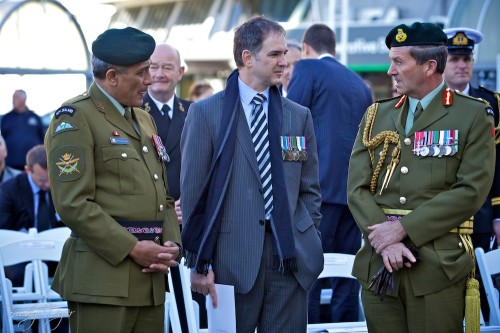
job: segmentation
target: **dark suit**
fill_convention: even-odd
[[[144,98],[143,108],[150,113],[154,120],[158,129],[158,133],[164,144],[167,152],[170,158],[170,162],[165,162],[167,173],[167,181],[169,190],[172,197],[177,201],[180,197],[180,173],[181,165],[180,140],[186,117],[191,102],[179,98],[175,96],[174,101],[173,115],[168,128],[168,130],[165,124],[165,118],[149,95],[149,93],[147,93]]]
[[[180,139],[188,109],[191,102],[174,96],[174,104],[172,118],[167,126],[167,120],[164,118],[169,116],[163,114],[147,92],[143,101],[143,107],[153,118],[156,124],[158,130],[158,134],[161,138],[164,144],[170,160],[165,162],[167,174],[167,186],[174,201],[180,199],[180,178],[181,164]],[[182,297],[182,288],[180,280],[180,273],[178,267],[171,267],[170,269],[174,286],[174,291],[177,299],[179,315],[181,319],[181,327],[184,331],[187,330],[187,322],[185,318],[185,314],[184,301]],[[206,326],[206,317],[204,297],[201,294],[193,293],[193,297],[197,300],[200,306],[200,313],[203,319],[200,324]]]
[[[27,229],[34,227],[35,216],[34,207],[34,195],[28,179],[28,174],[22,173],[4,183],[3,182],[0,188],[0,229],[18,230]],[[49,192],[50,229],[52,228],[63,225],[57,221],[54,206]]]
[[[360,232],[347,206],[347,176],[350,154],[362,116],[372,100],[370,90],[360,77],[331,57],[325,57],[321,59],[307,59],[297,62],[287,92],[287,98],[309,108],[312,115],[318,148],[319,172],[322,201],[321,211],[322,221],[320,228],[324,253],[333,252],[355,254],[360,246]],[[356,281],[348,279],[329,279],[334,296],[331,302],[331,322],[356,321],[358,317],[358,285]],[[321,285],[319,281],[310,292],[309,323],[320,322],[319,303]]]
[[[474,216],[474,233],[472,236],[472,240],[475,248],[480,246],[486,252],[489,248],[490,238],[493,231],[492,221],[496,218],[500,218],[500,207],[499,202],[494,207],[492,204],[492,199],[495,198],[498,200],[500,196],[500,146],[497,142],[496,149],[496,163],[494,183],[488,196],[485,202],[478,212]],[[487,101],[491,106],[494,112],[495,126],[499,125],[499,102],[495,97],[494,93],[482,87],[477,88],[470,86],[469,96],[481,98]]]
[[[241,102],[237,103],[233,112],[238,112],[238,120],[232,170],[222,209],[222,220],[214,251],[213,268],[216,283],[233,285],[235,289],[237,330],[243,332],[244,325],[252,326],[258,318],[265,320],[273,316],[272,324],[277,326],[263,330],[271,332],[295,332],[301,329],[299,325],[294,325],[298,318],[306,315],[296,298],[286,298],[286,293],[302,294],[306,303],[306,293],[317,278],[323,267],[323,259],[321,245],[317,230],[320,220],[320,200],[316,148],[311,114],[306,108],[281,97],[283,112],[272,117],[279,117],[280,133],[269,132],[269,136],[305,136],[309,156],[306,161],[282,161],[283,165],[292,225],[298,271],[292,276],[264,266],[270,255],[270,234],[266,232],[264,206],[261,181],[250,131]],[[190,216],[208,173],[221,125],[224,91],[191,105],[182,136],[181,145],[183,167],[181,171],[182,206],[183,216]],[[265,300],[254,296],[261,292],[261,288],[280,297],[267,296]],[[273,285],[264,287],[262,280]],[[280,111],[269,109],[269,114]],[[276,277],[271,283],[272,276]]]
[[[0,185],[0,229],[5,229],[18,231],[25,229],[26,231],[31,228],[35,227],[35,215],[34,194],[31,187],[26,173],[21,173]],[[8,278],[12,281],[14,286],[22,285],[24,274],[24,263],[10,267],[6,272]],[[50,228],[59,227],[64,225],[56,220],[56,214],[50,193],[49,194],[49,218]],[[51,269],[51,276],[54,273],[56,265],[49,265]]]

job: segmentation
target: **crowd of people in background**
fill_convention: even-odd
[[[13,93],[13,109],[0,119],[0,228],[25,232],[67,226],[72,230],[57,270],[52,266],[53,287],[69,304],[71,330],[89,332],[162,332],[167,272],[172,275],[183,332],[187,330],[178,264],[182,256],[191,271],[192,296],[200,305],[201,327],[207,327],[205,297],[210,296],[213,306],[217,306],[216,282],[235,286],[236,332],[305,332],[307,323],[358,321],[359,287],[369,332],[441,332],[462,330],[466,284],[475,261],[466,244],[492,252],[500,245],[499,93],[471,85],[475,46],[483,40],[481,32],[466,28],[443,29],[432,23],[401,24],[387,33],[391,82],[386,99],[375,101],[368,83],[336,59],[336,33],[325,24],[314,24],[306,30],[301,42],[287,40],[284,28],[278,23],[258,15],[235,29],[234,57],[237,67],[228,77],[223,91],[218,91],[206,80],[194,81],[183,99],[178,87],[186,71],[176,45],[156,44],[152,36],[133,28],[105,30],[92,44],[92,65],[94,80],[87,93],[62,103],[46,131],[39,116],[27,107],[27,93],[20,89]],[[339,279],[317,280],[327,251],[356,255],[353,273],[357,280]],[[373,281],[383,269],[393,274],[393,289],[375,290]],[[7,276],[16,284],[23,280],[23,267],[12,267]],[[333,289],[328,306],[320,306],[321,290]],[[485,318],[490,312],[486,301],[480,305]],[[144,227],[151,231],[145,234],[132,231]]]

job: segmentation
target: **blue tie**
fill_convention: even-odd
[[[254,106],[252,112],[252,117],[250,129],[255,150],[257,161],[259,171],[263,188],[263,194],[265,213],[266,217],[269,216],[273,208],[273,196],[272,192],[271,169],[270,153],[269,149],[268,128],[266,116],[262,104],[267,98],[262,94],[259,93],[253,98],[252,103]]]

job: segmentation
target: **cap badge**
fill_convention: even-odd
[[[467,38],[464,33],[460,32],[456,34],[457,35],[453,38],[452,43],[453,45],[458,46],[467,46],[469,43]]]
[[[396,41],[400,43],[404,42],[407,38],[407,36],[400,27],[398,30],[398,31],[397,35],[395,37]]]

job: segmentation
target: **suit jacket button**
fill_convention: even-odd
[[[404,197],[400,197],[400,204],[404,205],[406,203],[407,199]]]
[[[404,144],[408,146],[409,145],[411,144],[411,139],[409,138],[405,138],[404,140]]]
[[[265,221],[263,220],[259,220],[259,224],[262,225],[266,224],[265,223]]]
[[[143,146],[143,151],[144,153],[148,153],[148,149],[147,146]]]

